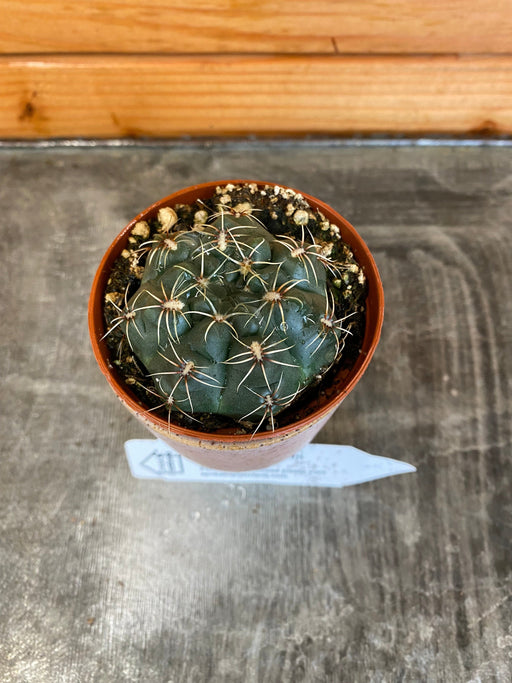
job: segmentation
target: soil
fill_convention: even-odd
[[[195,213],[205,209],[209,215],[218,211],[219,203],[242,210],[244,204],[251,203],[253,213],[273,235],[289,235],[300,241],[304,234],[307,242],[312,243],[310,236],[323,247],[331,260],[343,263],[343,270],[335,274],[328,272],[328,283],[335,300],[336,320],[352,314],[345,326],[349,329],[341,355],[336,362],[321,379],[304,390],[293,404],[274,417],[274,428],[287,425],[313,412],[336,390],[333,386],[333,376],[339,373],[348,374],[358,358],[365,330],[365,303],[367,291],[366,279],[349,246],[340,239],[338,227],[332,224],[317,210],[312,208],[300,194],[277,186],[266,186],[263,190],[254,184],[217,186],[215,195],[189,205],[177,204],[172,207],[178,216],[180,231],[186,226],[193,227]],[[148,221],[149,234],[136,234],[143,231],[132,230],[127,247],[114,263],[105,292],[104,316],[108,333],[106,340],[112,354],[112,363],[140,401],[150,411],[171,423],[199,431],[244,434],[254,432],[254,423],[242,423],[216,415],[205,414],[195,415],[199,422],[177,412],[170,414],[162,404],[162,397],[154,394],[155,389],[151,379],[146,376],[145,369],[133,354],[124,336],[122,323],[116,326],[122,308],[139,287],[148,250],[144,246],[162,229],[158,219]],[[270,425],[264,424],[262,429],[270,429]],[[297,225],[297,216],[302,219]]]

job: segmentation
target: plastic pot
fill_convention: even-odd
[[[376,265],[368,248],[353,226],[330,206],[305,193],[301,193],[311,206],[320,210],[329,221],[339,226],[342,240],[350,246],[367,279],[368,293],[366,304],[366,326],[361,351],[351,370],[340,370],[318,396],[310,401],[307,407],[299,411],[295,421],[272,431],[259,432],[254,435],[229,433],[224,430],[208,433],[175,425],[151,412],[131,390],[111,363],[111,352],[102,338],[106,332],[103,315],[104,291],[114,262],[127,246],[131,231],[137,221],[154,218],[161,207],[193,203],[196,199],[212,197],[218,185],[254,182],[261,187],[274,183],[250,180],[224,180],[205,183],[182,189],[160,200],[143,211],[125,226],[107,250],[95,275],[89,301],[89,329],[93,350],[99,366],[113,390],[126,408],[156,437],[164,441],[184,456],[204,466],[220,470],[241,471],[263,468],[280,461],[298,452],[311,441],[362,377],[375,351],[380,335],[383,320],[384,300],[382,285]]]

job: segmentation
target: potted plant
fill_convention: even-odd
[[[89,329],[96,360],[109,383],[127,409],[156,436],[187,457],[207,467],[236,471],[264,468],[297,452],[317,433],[362,376],[378,343],[383,317],[383,290],[375,262],[359,234],[341,215],[319,200],[282,185],[244,180],[205,183],[180,190],[145,209],[123,229],[106,252],[94,278],[89,305]]]

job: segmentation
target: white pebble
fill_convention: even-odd
[[[135,225],[131,232],[131,234],[135,236],[139,236],[145,239],[149,238],[150,232],[149,224],[145,221],[138,221]]]
[[[194,224],[203,224],[207,221],[208,217],[208,213],[207,211],[202,209],[195,212],[194,217]]]
[[[300,209],[294,212],[293,219],[294,223],[298,225],[307,225],[309,221],[309,215],[307,211],[301,210]]]
[[[233,210],[238,214],[251,214],[252,212],[253,206],[248,202],[243,202],[236,205]]]
[[[178,222],[178,217],[174,209],[170,207],[161,207],[158,212],[158,219],[160,223],[162,231],[168,231]]]

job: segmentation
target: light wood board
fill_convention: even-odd
[[[3,0],[0,30],[0,53],[75,53],[79,52],[152,53],[226,53],[230,52],[327,53],[506,53],[511,51],[512,19],[512,2],[508,0],[435,1],[407,0],[362,1],[352,0],[262,0],[202,0],[190,3],[185,0],[95,0],[68,2],[60,0]]]
[[[276,56],[207,56],[80,56],[0,57],[0,89],[5,95],[0,101],[0,137],[32,138],[62,136],[104,137],[271,134],[405,132],[512,133],[512,57],[420,57]]]

